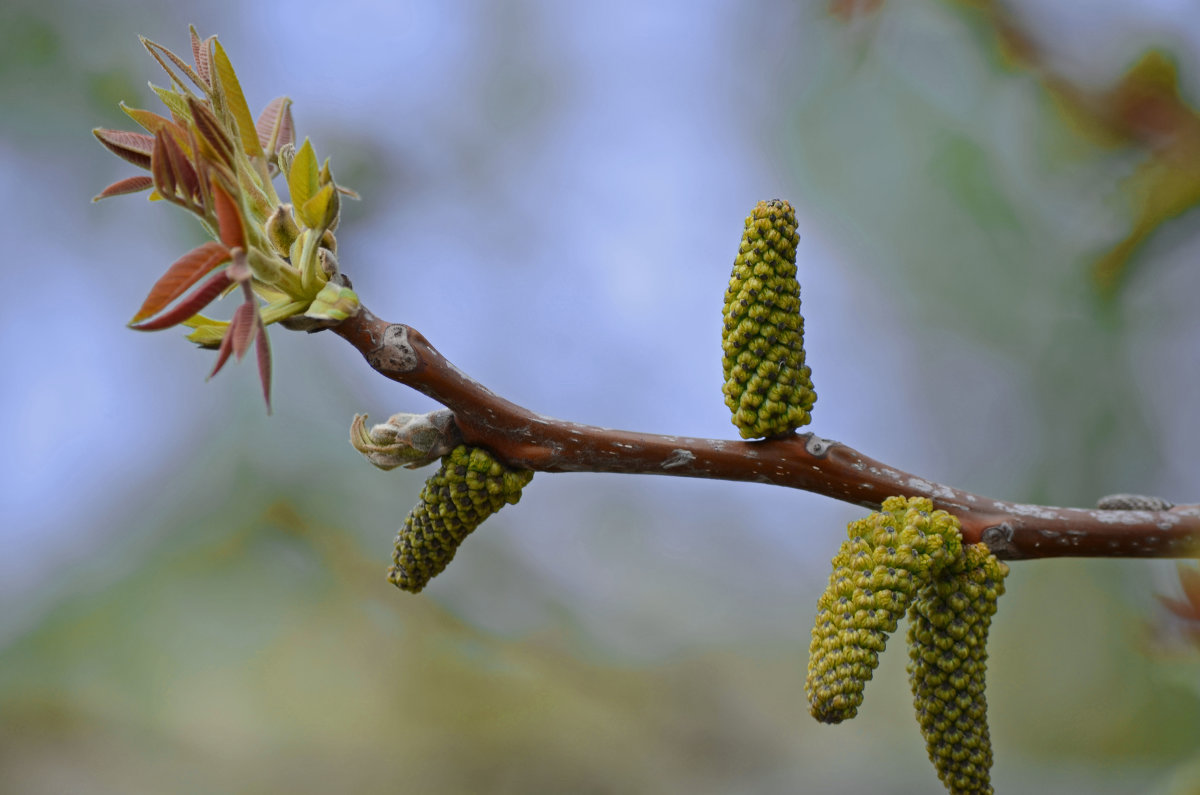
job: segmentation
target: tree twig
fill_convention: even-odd
[[[424,393],[450,409],[463,442],[487,448],[511,466],[547,472],[598,472],[665,475],[763,483],[805,490],[877,511],[885,498],[896,495],[929,497],[935,506],[959,517],[966,543],[986,542],[998,557],[1011,560],[1056,557],[1176,558],[1200,556],[1200,505],[1181,505],[1168,510],[1103,510],[1030,505],[992,499],[943,485],[873,460],[846,445],[807,433],[749,442],[660,435],[608,429],[545,417],[500,397],[458,369],[412,327],[384,322],[365,308],[333,329],[364,355],[370,366],[382,375]]]

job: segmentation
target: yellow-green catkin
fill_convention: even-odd
[[[930,757],[944,786],[955,795],[992,794],[990,779],[992,753],[986,715],[985,681],[988,632],[999,596],[1003,594],[1008,567],[994,556],[983,543],[967,547],[961,563],[929,581],[918,593],[909,610],[909,674],[917,716]]]
[[[523,488],[532,479],[533,471],[509,469],[484,449],[460,445],[443,457],[439,470],[427,480],[416,507],[410,512],[396,538],[393,563],[388,572],[388,579],[401,589],[417,593],[449,564],[462,541],[489,516],[507,504],[518,503]]]
[[[756,438],[788,433],[811,422],[811,409],[816,400],[803,346],[804,321],[800,313],[800,290],[796,275],[796,247],[799,241],[793,207],[784,200],[760,201],[746,220],[742,240],[724,299],[722,339],[725,401],[732,413],[732,421],[743,438]]]
[[[848,537],[833,559],[833,571],[827,588],[820,598],[812,638],[806,688],[812,715],[822,722],[837,723],[855,716],[862,702],[864,686],[871,678],[887,640],[922,585],[961,556],[962,548],[958,519],[944,511],[934,510],[930,499],[892,497],[883,502],[882,510],[848,525]]]

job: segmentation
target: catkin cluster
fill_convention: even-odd
[[[837,723],[855,716],[863,697],[863,690],[878,664],[878,656],[921,587],[962,555],[958,520],[943,511],[935,511],[929,499],[893,497],[883,503],[882,510],[848,525],[848,537],[833,559],[833,570],[828,587],[820,598],[812,638],[806,689],[813,716],[822,722]]]
[[[984,544],[967,546],[961,562],[922,587],[909,610],[909,676],[917,715],[930,757],[943,784],[955,795],[991,794],[990,775],[992,753],[986,715],[985,681],[988,632],[999,596],[1003,594],[1008,567],[993,556]]]
[[[745,228],[724,301],[724,321],[722,339],[725,401],[732,413],[732,421],[744,439],[784,434],[809,423],[816,396],[812,386],[810,369],[805,363],[799,283],[796,278],[796,246],[799,240],[792,205],[782,200],[759,202],[745,222]]]
[[[417,505],[408,515],[396,538],[393,563],[388,572],[388,579],[401,589],[417,593],[449,564],[462,541],[489,516],[508,503],[514,504],[519,501],[523,487],[532,479],[533,471],[509,469],[484,449],[460,445],[443,457],[440,469],[426,481]]]

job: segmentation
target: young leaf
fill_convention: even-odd
[[[252,299],[239,305],[235,311],[230,325],[228,334],[232,339],[233,352],[239,362],[250,348],[257,325],[257,305]]]
[[[260,156],[263,154],[251,113],[234,69],[224,49],[219,41],[213,41],[213,63],[216,78],[221,85],[226,101],[226,105],[236,123],[243,150],[250,157]]]
[[[223,291],[234,283],[226,268],[213,275],[190,294],[182,299],[175,307],[156,317],[140,323],[131,323],[130,328],[143,331],[161,330],[178,324],[190,318],[218,297]]]
[[[173,134],[164,135],[164,146],[179,185],[183,190],[185,198],[195,201],[199,196],[200,188],[199,178],[194,167],[175,138]]]
[[[165,198],[175,198],[177,181],[165,144],[166,135],[161,132],[155,136],[151,169],[155,187],[159,194]]]
[[[261,386],[268,413],[271,414],[271,377],[272,373],[270,348],[268,334],[260,316],[257,320],[257,330],[255,342],[257,363]]]
[[[188,107],[196,129],[202,138],[210,147],[219,160],[231,169],[235,167],[235,147],[232,139],[208,106],[192,97],[187,97]]]
[[[113,153],[130,163],[148,170],[151,168],[151,155],[154,145],[154,138],[150,135],[136,132],[98,128],[94,128],[93,133],[102,144]]]
[[[293,135],[291,113],[291,99],[283,95],[273,100],[264,108],[255,125],[260,145],[268,156],[274,155],[280,147],[292,141]]]
[[[182,81],[168,65],[167,59],[178,68],[198,87],[206,91],[207,87],[192,68],[177,55],[170,50],[144,37],[139,37],[142,43],[171,78],[173,82],[186,92],[190,93]]]
[[[121,110],[152,135],[165,126],[174,124],[170,120],[152,111],[130,107],[122,102],[119,105]]]
[[[153,186],[153,181],[150,176],[140,175],[123,179],[113,183],[102,190],[100,194],[94,197],[93,201],[114,196],[139,192]]]
[[[176,118],[182,123],[187,123],[191,121],[191,114],[184,96],[172,90],[156,86],[150,82],[150,87]]]
[[[287,177],[291,200],[294,207],[299,208],[309,201],[317,191],[319,187],[319,176],[317,160],[308,138],[296,153]]]
[[[198,314],[180,324],[195,329],[185,338],[203,348],[215,349],[219,347],[229,323],[228,321],[211,319],[201,314]]]
[[[245,248],[245,235],[240,208],[237,203],[214,176],[211,185],[214,209],[217,217],[220,240],[229,248]]]
[[[296,213],[304,224],[311,229],[324,229],[328,227],[336,216],[337,208],[336,194],[332,184],[327,184],[302,205],[296,206]]]
[[[141,307],[130,322],[136,323],[161,311],[173,301],[183,294],[214,268],[230,260],[230,251],[223,245],[215,241],[209,241],[192,250],[173,263],[154,285]]]
[[[214,35],[202,42],[194,26],[189,26],[191,46],[196,71],[205,84],[203,87],[207,89],[211,84],[211,78],[209,66],[209,43],[215,39]]]

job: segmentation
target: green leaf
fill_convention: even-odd
[[[296,208],[297,214],[306,227],[313,229],[326,229],[332,222],[331,215],[336,215],[336,206],[334,202],[335,193],[333,184],[327,184],[308,200]]]
[[[185,122],[190,122],[191,116],[186,100],[182,94],[150,83],[149,86],[172,113],[177,118]]]
[[[306,137],[303,146],[296,152],[287,178],[291,201],[294,207],[299,208],[306,204],[316,193],[319,187],[318,179],[319,175],[317,160],[310,142]]]
[[[226,101],[226,106],[236,122],[244,153],[251,157],[262,156],[263,152],[259,141],[256,127],[235,71],[224,49],[219,41],[213,41],[213,64],[216,79],[220,82]]]

